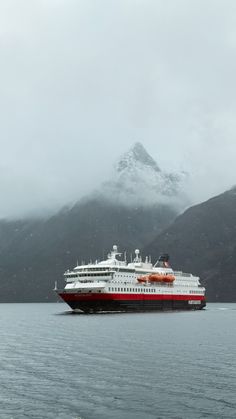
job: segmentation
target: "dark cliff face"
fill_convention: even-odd
[[[0,276],[1,284],[0,301],[52,301],[56,298],[52,290],[56,279],[60,286],[64,285],[63,272],[81,262],[104,258],[113,244],[118,244],[120,251],[127,251],[127,259],[135,248],[143,248],[143,256],[152,255],[153,263],[161,252],[170,253],[172,267],[199,275],[207,289],[207,297],[209,301],[236,301],[236,191],[232,189],[199,205],[190,208],[173,221],[177,214],[170,207],[160,206],[132,208],[124,206],[112,205],[110,201],[91,199],[77,203],[72,209],[65,209],[47,220],[30,220],[0,223]]]
[[[63,287],[63,272],[79,263],[104,258],[113,244],[117,244],[121,252],[127,251],[127,257],[137,248],[143,249],[143,256],[152,255],[154,262],[161,252],[170,253],[172,266],[177,269],[198,274],[206,286],[208,299],[212,301],[236,301],[236,188],[189,209],[177,218],[179,211],[172,201],[155,201],[149,204],[143,199],[145,190],[156,185],[166,194],[166,190],[172,190],[176,184],[170,176],[160,174],[160,169],[139,143],[137,144],[120,160],[126,163],[119,169],[124,172],[123,181],[106,190],[107,196],[100,191],[80,201],[71,208],[66,208],[47,219],[43,219],[0,222],[0,301],[52,301],[56,299],[52,289],[56,280]],[[136,194],[141,192],[142,199],[136,200],[139,204],[126,205],[129,195]],[[122,191],[123,200],[113,199]],[[146,176],[149,181],[142,183],[142,178]]]
[[[178,176],[162,173],[157,164],[140,143],[136,143],[132,148],[121,157],[109,179],[99,190],[79,202],[72,208],[66,208],[47,220],[28,220],[8,222],[0,221],[0,278],[1,284],[0,301],[43,301],[51,300],[56,298],[52,290],[55,280],[64,287],[63,273],[66,269],[74,267],[79,262],[104,258],[113,244],[117,244],[121,251],[127,251],[127,256],[136,248],[141,248],[152,240],[176,217],[180,210],[176,204],[176,200],[181,182]],[[169,196],[164,201],[163,196]]]
[[[144,253],[151,254],[155,257],[162,252],[170,253],[171,259],[171,263],[174,268],[200,275],[202,282],[207,287],[207,296],[210,301],[236,301],[236,190],[232,189],[199,205],[190,208],[180,216],[163,232],[149,245],[144,249]]]
[[[160,206],[132,208],[120,205],[114,205],[109,201],[94,199],[89,199],[78,203],[71,209],[65,209],[47,220],[42,220],[0,223],[0,276],[1,284],[0,301],[50,301],[56,298],[52,290],[56,279],[60,285],[64,287],[63,273],[66,269],[74,267],[79,262],[104,258],[114,243],[119,246],[120,251],[127,251],[127,257],[135,248],[144,246],[175,218],[177,212],[166,206]]]

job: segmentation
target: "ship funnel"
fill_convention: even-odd
[[[165,253],[163,255],[162,253],[159,257],[158,261],[161,262],[168,262],[169,260],[169,254]]]
[[[158,267],[162,267],[169,268],[169,254],[165,253],[164,253],[160,255],[155,265],[153,266]]]

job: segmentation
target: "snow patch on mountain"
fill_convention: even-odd
[[[188,177],[187,172],[169,173],[161,170],[156,162],[147,152],[141,143],[135,143],[133,147],[120,158],[115,165],[109,181],[103,183],[100,191],[105,198],[118,203],[128,205],[143,206],[147,206],[155,204],[161,204],[174,206],[183,209],[189,204],[188,200],[184,193],[184,185]]]

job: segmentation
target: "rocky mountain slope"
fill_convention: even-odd
[[[113,244],[117,244],[122,251],[127,250],[127,255],[137,247],[143,247],[156,237],[176,216],[181,209],[178,203],[181,192],[181,176],[162,173],[155,162],[148,154],[139,142],[118,161],[109,181],[102,185],[101,189],[79,201],[71,208],[65,208],[53,216],[47,219],[43,219],[16,221],[0,221],[0,277],[1,287],[0,302],[17,301],[50,301],[56,298],[52,290],[55,280],[59,281],[59,285],[63,285],[63,272],[67,269],[84,260],[88,262],[92,259],[103,258],[110,249]],[[186,206],[186,201],[182,200],[182,204]]]
[[[155,258],[160,252],[168,252],[171,256],[171,263],[174,268],[200,275],[202,282],[206,287],[208,300],[213,301],[236,301],[236,187],[203,203],[190,208],[181,215],[149,245],[145,248],[144,253],[151,254]]]

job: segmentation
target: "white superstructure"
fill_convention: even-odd
[[[114,245],[106,260],[89,264],[76,266],[73,270],[64,273],[66,284],[63,291],[58,292],[61,297],[73,308],[77,308],[89,299],[99,306],[99,301],[123,301],[123,304],[128,301],[136,302],[136,306],[139,306],[139,301],[144,305],[151,307],[160,304],[161,300],[163,306],[174,308],[179,308],[174,306],[181,306],[181,301],[186,303],[190,306],[202,306],[205,301],[205,288],[201,286],[199,277],[195,276],[190,273],[184,273],[180,271],[174,271],[168,264],[168,255],[162,255],[153,267],[150,258],[147,257],[143,262],[138,249],[135,251],[135,258],[129,264],[126,260],[120,260],[121,253],[118,253],[117,245]]]

